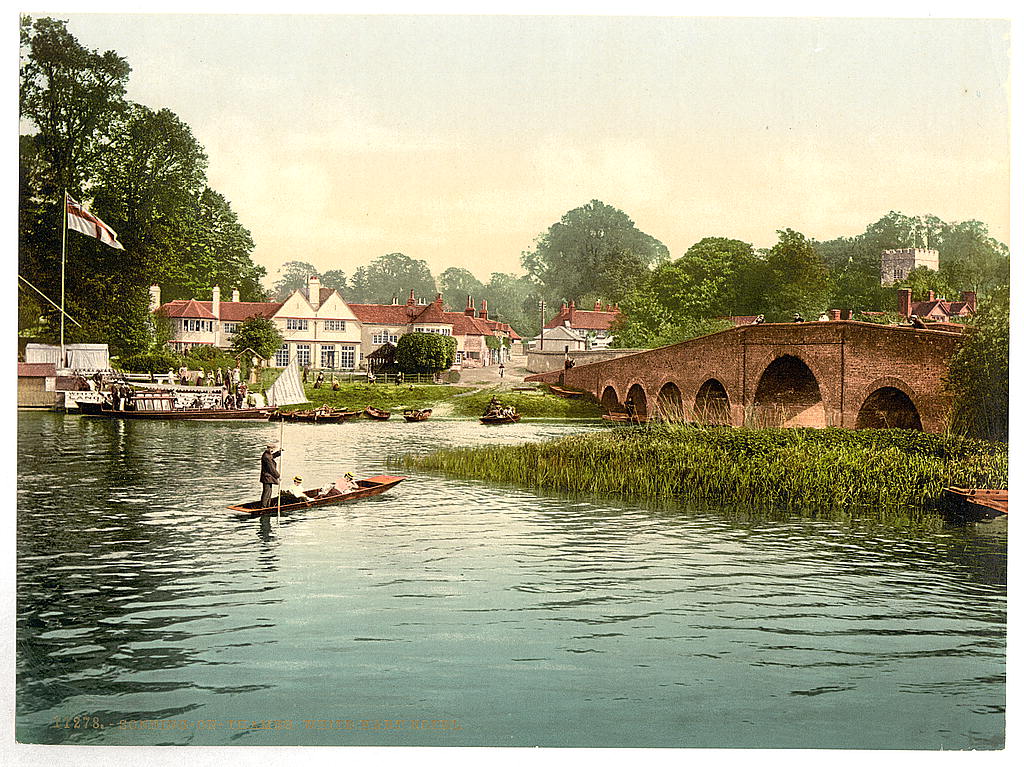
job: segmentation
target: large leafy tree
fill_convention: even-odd
[[[637,276],[649,270],[650,266],[668,258],[668,250],[660,241],[636,228],[633,221],[623,212],[598,200],[592,201],[568,212],[538,239],[533,250],[522,254],[522,264],[528,275],[539,283],[548,301],[580,300],[595,295],[603,300],[619,300],[626,295]]]
[[[483,291],[484,285],[471,272],[463,268],[450,267],[440,274],[437,281],[438,287],[452,307],[457,309],[462,307],[462,302],[466,296],[480,297]]]
[[[952,426],[955,431],[982,438],[1007,441],[1009,427],[1009,288],[1005,286],[993,290],[979,309],[971,331],[951,360],[946,386],[953,395]]]
[[[343,296],[347,294],[349,287],[347,277],[344,271],[338,269],[325,271],[321,276],[321,283],[323,287],[329,288],[337,291]]]
[[[787,228],[778,232],[779,242],[767,252],[762,270],[764,291],[762,312],[768,321],[787,321],[796,312],[808,319],[815,319],[827,307],[829,286],[828,271],[813,245],[803,234]]]
[[[389,303],[393,297],[401,298],[412,290],[417,297],[432,300],[437,291],[434,279],[425,261],[413,259],[403,253],[389,253],[379,257],[369,264],[358,268],[352,276],[349,289],[350,301],[361,303]]]
[[[160,282],[168,299],[205,293],[215,284],[236,287],[249,299],[262,297],[260,281],[264,271],[251,262],[252,240],[223,197],[206,186],[204,152],[187,126],[167,109],[153,110],[124,100],[124,88],[131,68],[113,52],[97,53],[79,44],[60,20],[22,19],[21,111],[19,225],[19,272],[52,298],[59,300],[64,191],[89,205],[117,232],[125,250],[115,250],[71,232],[67,238],[66,310],[81,323],[68,325],[67,341],[108,341],[116,353],[133,354],[145,351],[154,339],[148,308],[148,285]],[[43,303],[44,326],[39,334],[44,340],[56,340],[59,321],[53,308]]]
[[[299,261],[288,261],[282,265],[278,272],[278,278],[273,285],[272,292],[274,300],[283,301],[296,290],[306,288],[308,284],[308,276],[313,275],[318,275],[318,270],[310,263]]]

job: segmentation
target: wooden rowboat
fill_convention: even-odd
[[[944,490],[945,496],[955,514],[973,519],[992,519],[1008,516],[1008,490],[1004,489],[968,488],[949,487]]]
[[[365,414],[370,418],[374,420],[387,421],[391,416],[391,412],[368,406],[364,410]]]
[[[632,424],[646,423],[650,420],[648,417],[636,415],[630,416],[629,414],[620,412],[614,412],[602,415],[602,419],[615,423]]]
[[[574,390],[565,389],[554,385],[548,384],[548,387],[551,392],[557,396],[565,398],[578,398],[583,396],[585,392]]]
[[[520,421],[521,417],[520,413],[514,413],[510,415],[485,415],[480,418],[481,423],[488,425],[498,425],[503,424],[516,423]]]
[[[282,514],[315,507],[333,505],[378,495],[392,488],[407,477],[379,475],[357,481],[358,489],[347,493],[339,493],[318,498],[314,496],[319,492],[319,488],[306,491],[308,501],[284,504],[279,508]],[[278,506],[261,507],[258,500],[226,507],[235,515],[244,518],[250,518],[278,514]]]
[[[415,422],[428,420],[432,413],[432,409],[419,410],[411,409],[403,411],[403,416],[407,422]]]

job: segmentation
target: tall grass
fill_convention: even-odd
[[[1008,466],[1005,444],[899,430],[782,429],[750,430],[660,423],[568,437],[550,442],[441,450],[424,456],[405,456],[396,461],[399,465],[457,476],[583,493],[616,494],[632,498],[670,498],[806,511],[869,510],[875,513],[898,510],[925,510],[936,504],[945,486],[1006,487]]]

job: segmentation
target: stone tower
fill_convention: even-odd
[[[896,282],[906,278],[910,271],[917,267],[924,266],[937,272],[939,268],[939,254],[936,249],[914,247],[888,250],[882,251],[880,275],[882,286],[891,286]]]

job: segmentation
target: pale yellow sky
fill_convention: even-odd
[[[677,257],[702,236],[731,236],[769,247],[778,228],[791,227],[818,239],[855,235],[891,209],[950,220],[981,219],[1003,242],[1009,242],[1008,22],[1002,21],[561,17],[61,15],[84,46],[118,51],[133,67],[128,97],[152,107],[168,107],[186,121],[209,153],[209,184],[226,196],[256,240],[254,259],[272,274],[284,261],[299,260],[348,272],[388,251],[426,260],[436,275],[449,265],[468,268],[484,280],[491,271],[520,271],[519,254],[565,212],[595,198],[622,209]]]

